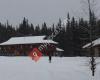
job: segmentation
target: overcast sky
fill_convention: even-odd
[[[66,18],[68,12],[72,13],[70,14],[75,16],[76,16],[76,17],[81,15],[80,11],[81,9],[81,5],[80,1],[82,0],[0,0],[0,22],[1,22],[5,23],[7,19],[8,21],[9,19],[10,24],[16,25],[17,24],[21,22],[22,19],[23,21],[23,17],[25,17],[29,19],[29,23],[30,22],[36,25],[37,24],[39,23],[40,24],[45,21],[46,22],[49,24],[56,23],[58,21],[59,17],[62,19]]]

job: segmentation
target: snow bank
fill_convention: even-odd
[[[74,57],[76,58],[73,57],[69,58],[71,57],[62,58],[56,57],[58,58],[53,57],[52,63],[49,63],[48,58],[46,57],[42,57],[38,62],[34,62],[30,57],[0,57],[0,80],[90,80],[91,78],[90,79],[91,75],[91,72],[89,70],[88,65],[87,67],[88,58],[83,57],[79,58],[80,57]],[[97,69],[98,69],[96,73],[95,79],[98,80],[100,79],[99,74],[100,76],[100,67],[98,64]]]

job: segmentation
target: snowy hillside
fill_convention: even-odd
[[[48,62],[48,58],[46,57],[42,57],[38,62],[34,62],[30,57],[0,57],[0,80],[90,80],[91,78],[91,72],[90,72],[88,67],[87,64],[88,58],[83,57],[85,58],[80,57],[82,58],[77,57],[67,58],[55,58],[53,57],[52,63],[50,63]],[[99,78],[100,72],[100,65],[98,65],[97,68],[95,79],[96,80],[100,80],[100,76]]]

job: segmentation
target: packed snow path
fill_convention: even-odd
[[[48,58],[49,57],[42,57],[38,62],[34,62],[30,57],[0,57],[0,80],[91,80],[91,71],[89,69],[88,64],[87,64],[89,59],[85,57],[66,57],[62,58],[56,57],[58,58],[53,57],[52,62],[53,63],[49,63]],[[97,68],[95,79],[96,80],[100,80],[100,65],[98,65]]]

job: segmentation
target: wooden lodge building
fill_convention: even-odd
[[[93,41],[92,42],[93,46],[92,44],[93,52],[95,57],[100,57],[100,38],[97,39]],[[89,43],[85,45],[84,44],[83,49],[86,49],[88,53],[88,56],[90,56],[90,49],[91,43]]]
[[[63,50],[56,47],[58,43],[52,40],[47,40],[46,41],[45,36],[27,36],[25,37],[13,37],[11,38],[7,41],[0,44],[0,55],[3,56],[28,56],[31,51],[35,48],[37,48],[42,44],[44,43],[48,43],[52,45],[54,47],[49,47],[48,51],[51,53],[53,53],[54,56],[55,53],[59,53],[60,51],[60,55]],[[44,50],[43,55],[46,55]]]

